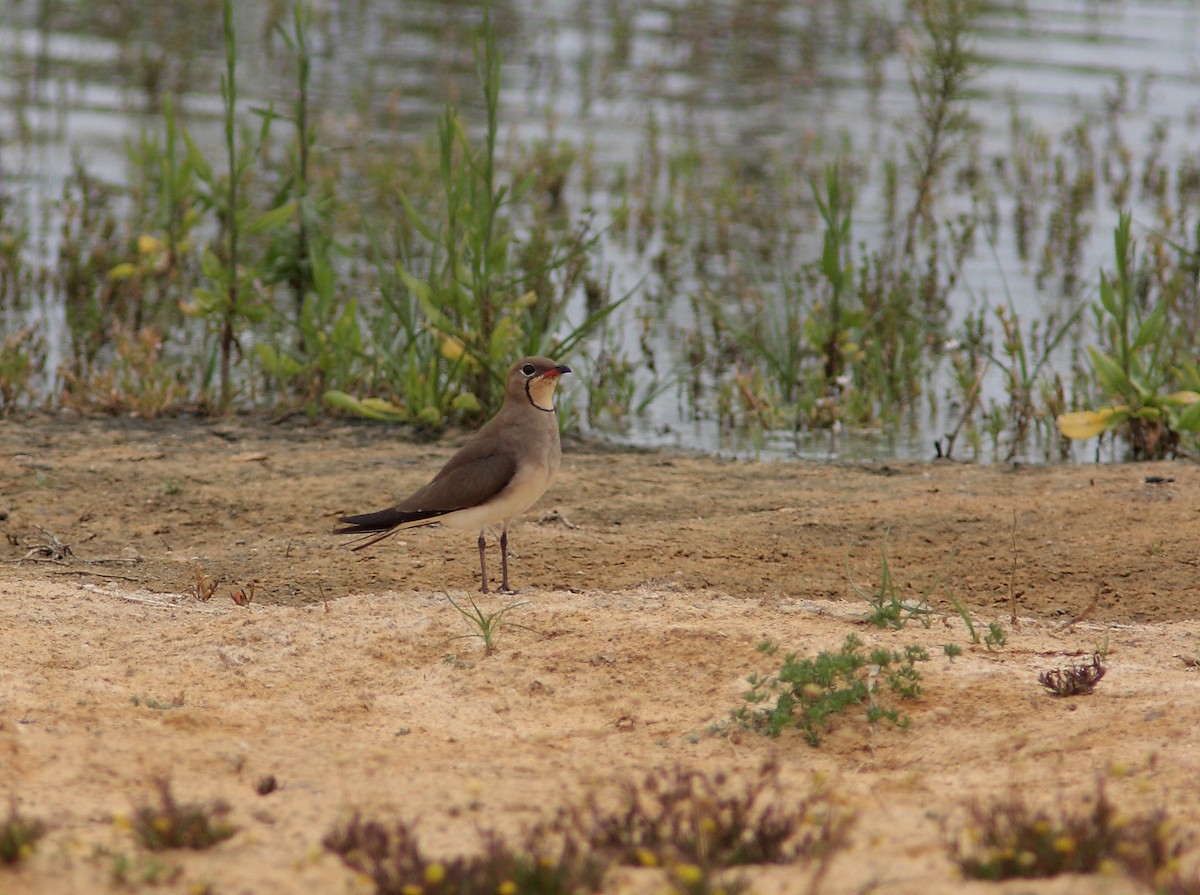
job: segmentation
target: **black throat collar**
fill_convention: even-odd
[[[525,391],[530,404],[537,409],[543,412],[554,413],[556,409],[553,405],[548,408],[538,405],[532,396],[530,387],[533,380],[531,378],[526,380],[525,385]]]

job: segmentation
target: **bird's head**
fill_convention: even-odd
[[[547,412],[554,412],[553,395],[560,376],[572,372],[570,367],[555,362],[547,357],[525,357],[515,362],[510,369],[506,385],[506,400],[518,400],[527,401],[538,409]]]

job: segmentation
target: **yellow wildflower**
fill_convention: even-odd
[[[678,881],[684,885],[689,886],[694,886],[703,880],[703,871],[697,866],[693,864],[679,864],[672,868],[673,874]]]
[[[442,882],[446,876],[446,871],[444,866],[440,863],[435,862],[427,866],[424,873],[425,882],[430,885],[436,885]]]

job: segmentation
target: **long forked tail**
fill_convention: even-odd
[[[347,524],[343,527],[334,529],[333,534],[364,536],[359,543],[355,543],[351,549],[360,550],[374,544],[399,530],[434,523],[444,512],[436,510],[404,511],[394,507],[370,513],[341,517],[338,521]]]

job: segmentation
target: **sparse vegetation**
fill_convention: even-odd
[[[812,659],[802,659],[793,653],[786,654],[778,672],[765,676],[754,673],[749,676],[750,690],[744,695],[748,705],[734,711],[734,720],[774,737],[788,727],[799,726],[810,745],[817,746],[833,716],[843,713],[856,706],[866,705],[865,717],[872,726],[886,720],[901,728],[907,727],[910,719],[890,702],[916,699],[921,693],[921,675],[915,663],[929,660],[928,652],[920,645],[911,645],[901,651],[878,648],[866,653],[862,640],[851,633],[838,652],[822,652]]]
[[[8,815],[0,823],[0,865],[15,866],[31,856],[36,848],[38,841],[47,833],[47,825],[39,819],[24,816],[19,812],[14,804],[10,804]]]
[[[530,835],[519,849],[511,847],[494,831],[480,832],[480,850],[473,854],[445,859],[434,858],[421,849],[415,826],[403,820],[390,824],[364,819],[358,813],[325,836],[321,844],[349,867],[373,881],[375,895],[490,895],[565,895],[580,891],[597,891],[604,870],[601,864],[579,841],[561,839],[556,848]]]
[[[653,770],[640,781],[623,783],[615,808],[594,793],[583,805],[564,810],[550,827],[571,830],[600,854],[628,866],[698,867],[707,871],[750,864],[786,863],[827,858],[844,846],[851,819],[818,792],[795,800],[779,795],[787,791],[780,782],[778,764],[767,762],[748,780],[722,773],[713,775],[680,767]]]
[[[1032,807],[1018,795],[987,805],[976,802],[968,806],[970,818],[961,835],[951,840],[951,853],[966,878],[986,880],[1050,877],[1065,873],[1087,874],[1120,870],[1150,885],[1157,885],[1159,873],[1172,867],[1183,846],[1172,834],[1166,812],[1160,809],[1144,814],[1123,815],[1108,797],[1103,780],[1080,807],[1056,812]]]
[[[130,854],[103,846],[97,846],[90,856],[93,860],[107,864],[109,879],[114,886],[131,887],[142,885],[153,886],[168,885],[179,882],[183,875],[183,867],[177,862],[166,860],[157,853],[142,853]]]
[[[943,568],[930,585],[921,591],[918,599],[905,599],[902,595],[903,586],[898,583],[893,576],[888,553],[888,539],[890,532],[890,527],[884,531],[880,547],[881,555],[879,585],[869,590],[850,581],[857,595],[869,603],[870,611],[865,620],[876,627],[902,628],[912,619],[919,619],[925,628],[930,626],[932,610],[929,604],[929,596],[943,581],[946,569],[954,556],[953,552]],[[850,577],[849,568],[846,576]]]
[[[726,871],[755,864],[804,862],[815,881],[823,875],[832,857],[846,846],[853,817],[833,806],[819,791],[794,800],[780,784],[778,766],[768,762],[749,781],[680,768],[653,771],[640,781],[622,784],[615,805],[606,795],[592,794],[584,803],[563,808],[550,818],[535,823],[514,846],[492,829],[479,831],[480,848],[465,856],[440,859],[427,855],[419,845],[415,825],[402,821],[388,825],[356,815],[323,838],[324,847],[374,882],[376,895],[399,895],[419,890],[429,893],[555,893],[598,891],[612,868],[618,865],[659,871],[674,892],[738,892],[744,887],[739,877]]]
[[[1200,390],[1185,387],[1199,385],[1186,355],[1170,357],[1172,304],[1168,295],[1145,295],[1150,285],[1144,284],[1131,229],[1131,214],[1122,212],[1114,234],[1116,268],[1114,274],[1101,273],[1098,303],[1095,307],[1096,327],[1104,344],[1087,346],[1092,366],[1102,397],[1116,402],[1096,410],[1085,410],[1061,415],[1058,420],[1060,430],[1071,439],[1088,439],[1117,428],[1127,435],[1132,460],[1151,460],[1176,456],[1182,433],[1200,433]]]
[[[981,635],[975,624],[970,611],[963,602],[952,593],[947,592],[948,598],[957,613],[967,627],[970,639],[973,644],[983,643],[990,652],[1007,644],[1007,634],[1000,622],[994,620],[988,623],[986,631]]]
[[[504,627],[509,626],[529,631],[534,629],[505,619],[508,613],[527,604],[526,600],[513,600],[499,608],[489,612],[480,608],[473,595],[467,594],[469,609],[458,602],[447,592],[443,591],[444,596],[453,608],[469,623],[473,630],[469,634],[459,635],[459,638],[477,638],[482,641],[486,655],[491,655],[495,650],[500,630]]]
[[[178,849],[204,850],[232,837],[239,829],[225,819],[231,809],[223,801],[215,801],[208,804],[179,802],[172,793],[169,779],[157,776],[154,781],[158,796],[158,805],[144,804],[136,808],[130,820],[132,832],[140,845],[151,851]]]
[[[473,24],[476,83],[427,128],[426,143],[375,146],[383,127],[349,125],[332,140],[337,115],[313,74],[328,22],[303,0],[276,9],[261,34],[290,100],[253,106],[239,68],[257,49],[250,34],[236,34],[229,2],[208,8],[222,53],[219,146],[201,145],[175,87],[152,79],[133,85],[159,119],[129,145],[128,185],[112,185],[77,163],[56,198],[62,222],[53,259],[22,203],[0,190],[0,288],[5,335],[0,348],[0,414],[40,403],[149,418],[182,409],[210,413],[249,407],[355,414],[436,431],[450,421],[477,422],[497,407],[501,372],[515,353],[574,353],[586,367],[586,414],[564,394],[563,423],[620,432],[673,387],[680,411],[761,446],[773,432],[915,431],[935,419],[948,427],[933,449],[941,456],[991,453],[998,459],[1070,457],[1069,439],[1117,436],[1137,459],[1188,453],[1200,432],[1200,378],[1193,353],[1200,316],[1189,211],[1197,194],[1194,161],[1184,152],[1172,166],[1166,124],[1154,127],[1142,161],[1122,139],[1123,117],[1139,113],[1121,76],[1100,113],[1083,112],[1057,134],[1040,131],[1012,99],[1008,147],[987,156],[976,121],[976,2],[923,0],[892,13],[848,11],[837,19],[876,91],[888,57],[902,63],[911,99],[898,137],[856,146],[861,134],[820,134],[792,149],[763,152],[752,167],[696,130],[649,117],[635,163],[603,168],[588,144],[558,138],[550,115],[543,136],[527,141],[504,120],[500,36],[487,8]],[[993,308],[968,273],[984,246],[1001,269],[1011,253],[1035,271],[1031,288],[1046,293],[1046,314],[1033,316],[1004,281],[1004,303]],[[1118,218],[1116,273],[1097,275],[1083,267],[1098,211]],[[33,297],[45,293],[63,307],[68,341],[60,370],[46,369],[53,350]],[[635,302],[613,294],[613,266],[644,270]],[[354,105],[363,122],[391,114],[369,82]],[[1147,236],[1139,253],[1131,236],[1135,213]],[[768,17],[742,26],[774,28]],[[663,343],[683,346],[663,359]],[[1097,283],[1097,300],[1079,300]]]

